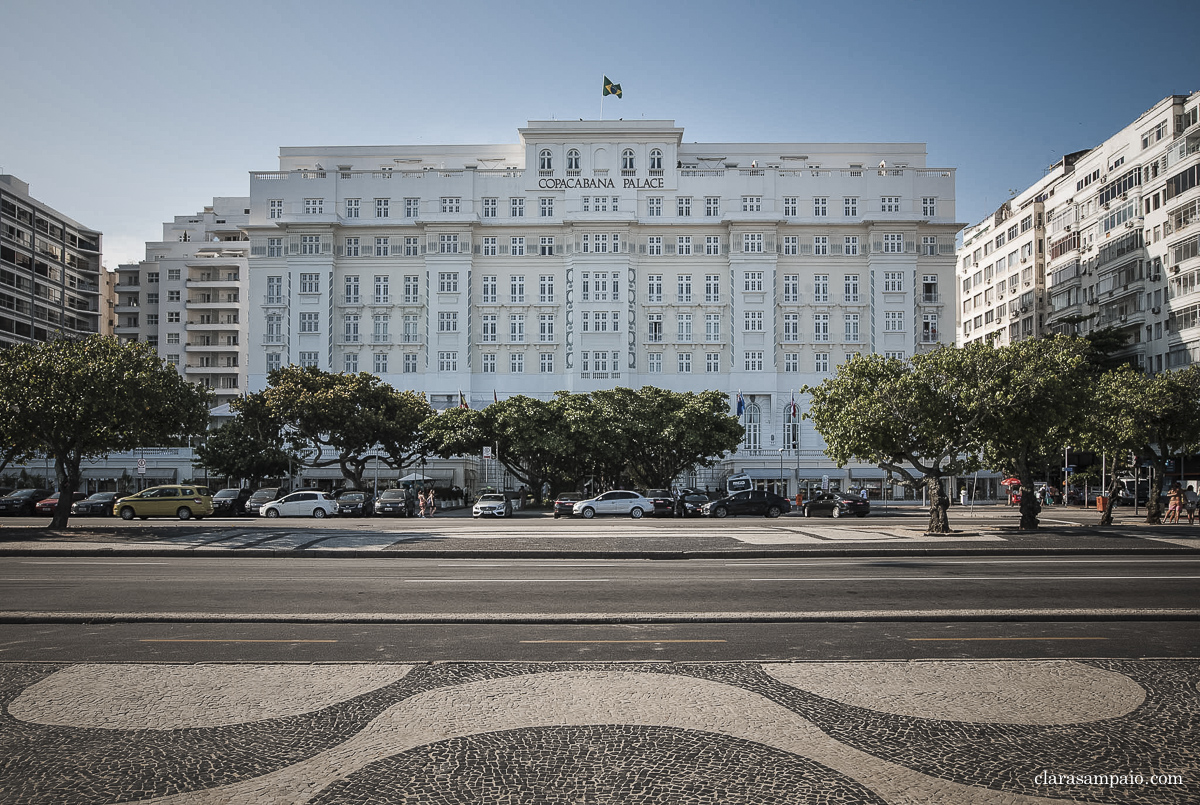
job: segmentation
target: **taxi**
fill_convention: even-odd
[[[113,505],[113,514],[130,521],[135,518],[146,519],[150,517],[175,517],[181,520],[200,519],[213,514],[213,508],[211,492],[207,487],[195,485],[185,484],[181,485],[165,485],[146,488],[134,495],[120,498]]]

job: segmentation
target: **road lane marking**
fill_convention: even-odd
[[[751,578],[750,581],[777,582],[866,582],[889,581],[975,581],[979,580],[992,581],[1073,580],[1198,580],[1200,576],[1078,576],[1066,575],[1044,576],[1015,576],[916,576],[894,577],[879,576],[859,577],[839,577]]]
[[[1105,641],[1110,639],[1106,637],[975,637],[971,638],[905,638],[911,642],[965,642],[969,641],[978,642],[1003,641]]]
[[[592,578],[582,578],[546,579],[542,578],[520,579],[479,579],[439,578],[411,578],[402,580],[411,583],[536,583],[566,583],[589,582],[609,582],[612,580],[605,578],[598,579]]]
[[[153,643],[335,643],[339,640],[327,639],[139,639],[138,642]]]
[[[125,562],[117,561],[113,562],[95,561],[24,561],[20,564],[35,565],[70,566],[83,565],[100,565],[104,566],[125,565],[169,565],[169,562]]]
[[[667,643],[726,643],[726,640],[718,639],[664,639],[662,640],[523,640],[518,642],[522,644],[626,644]]]

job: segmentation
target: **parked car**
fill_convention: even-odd
[[[644,514],[653,512],[654,504],[650,499],[634,491],[622,490],[613,490],[592,498],[578,502],[572,508],[573,514],[589,519],[597,515],[615,514],[620,515],[627,515],[635,519],[640,519]]]
[[[43,489],[26,488],[15,490],[8,495],[0,499],[0,515],[25,516],[34,516],[36,504],[51,494],[53,490]]]
[[[242,488],[226,488],[215,493],[213,497],[214,516],[224,515],[229,516],[239,516],[246,513],[246,505],[252,494],[250,489]]]
[[[870,511],[869,501],[858,496],[836,492],[819,494],[803,504],[802,512],[805,517],[816,516],[830,516],[836,518],[853,514],[859,517],[866,517]]]
[[[337,496],[337,515],[344,516],[366,517],[373,514],[374,497],[370,493],[359,490],[345,490]]]
[[[52,517],[61,497],[60,492],[56,492],[48,497],[38,502],[35,507],[35,514],[42,516]],[[80,492],[73,492],[71,498],[73,503],[86,497],[84,493]]]
[[[496,517],[511,516],[513,511],[512,502],[502,493],[488,493],[480,496],[472,510],[472,517],[477,518],[483,515],[490,515]]]
[[[71,515],[76,516],[90,515],[95,516],[111,516],[113,512],[113,505],[120,496],[118,492],[97,492],[86,498],[73,503],[71,507]]]
[[[707,494],[698,491],[684,494],[684,500],[686,516],[702,516],[704,507],[711,501]]]
[[[703,505],[702,511],[705,516],[721,518],[732,515],[741,515],[745,514],[760,515],[775,518],[790,511],[791,505],[787,499],[773,493],[761,490],[743,490]]]
[[[262,487],[254,492],[247,501],[245,507],[246,514],[253,516],[257,516],[261,513],[261,509],[265,504],[279,499],[285,496],[288,491],[286,487]]]
[[[301,490],[287,495],[277,500],[270,501],[261,507],[260,516],[272,518],[284,516],[309,516],[320,519],[335,514],[337,510],[337,502],[330,494],[317,490]]]
[[[399,488],[385,490],[374,504],[374,514],[381,516],[390,516],[395,517],[407,515],[406,500],[406,490]]]
[[[565,492],[558,494],[554,502],[554,517],[558,518],[564,515],[572,516],[574,505],[583,499],[581,493],[571,492]]]
[[[163,485],[144,489],[135,495],[118,498],[113,505],[113,512],[126,520],[137,518],[145,519],[152,516],[166,516],[177,517],[182,520],[194,518],[198,520],[211,515],[213,511],[211,492],[207,487],[191,485]]]
[[[674,494],[668,489],[649,489],[643,495],[652,501],[654,508],[652,514],[659,516],[672,516],[674,512],[675,500]]]

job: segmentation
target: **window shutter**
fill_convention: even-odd
[[[638,247],[639,249],[639,254],[643,254],[643,255],[647,253],[647,244],[643,241],[639,243]]]
[[[904,241],[905,249],[905,254],[917,254],[917,244],[915,239],[909,238]]]
[[[839,255],[844,253],[843,244],[839,243],[834,243],[830,245],[830,253],[833,254]]]
[[[481,248],[479,244],[475,244],[473,247],[473,253],[477,255],[481,254]]]
[[[553,246],[553,253],[556,255],[562,255],[564,252],[564,248],[563,244],[559,243],[555,243]]]
[[[321,253],[325,255],[330,255],[333,251],[333,241],[331,235],[321,235]]]
[[[871,243],[871,249],[873,253],[881,253],[883,250],[883,245],[881,240],[873,240]]]
[[[293,235],[288,235],[288,251],[289,255],[298,255],[300,250],[299,236]]]
[[[804,255],[812,255],[813,251],[812,244],[808,243],[800,243],[799,246],[799,254]]]
[[[764,251],[768,253],[775,251],[775,241],[772,239],[767,239],[765,244]]]
[[[676,245],[673,243],[665,243],[664,246],[664,254],[676,254]]]
[[[344,246],[341,244],[336,244],[336,256],[343,256],[344,252]]]
[[[509,244],[500,244],[499,247],[499,254],[506,255],[510,254],[510,248]]]
[[[251,250],[251,256],[266,256],[266,245],[252,245]]]

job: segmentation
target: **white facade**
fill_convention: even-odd
[[[1165,98],[1124,129],[1093,149],[1069,155],[1044,178],[1002,207],[992,218],[966,230],[959,258],[959,343],[990,337],[1002,342],[1057,333],[1086,334],[1105,327],[1115,327],[1128,338],[1120,355],[1153,372],[1186,366],[1200,357],[1200,246],[1195,226],[1200,217],[1200,120],[1200,93]],[[1013,225],[1031,214],[1045,229],[1035,230],[1037,257],[1032,285],[1037,306],[1015,316],[1009,309],[1000,328],[1000,307],[991,326],[978,327],[977,297],[1017,277],[1006,259],[1014,243],[1000,241]],[[1025,304],[1025,264],[1021,264],[1016,300],[1010,284],[1008,304]],[[994,254],[982,254],[991,245]]]
[[[825,457],[819,435],[787,413],[800,387],[827,379],[848,356],[865,351],[906,356],[952,340],[955,224],[954,169],[926,167],[922,144],[687,143],[673,121],[533,121],[512,145],[283,148],[278,171],[252,173],[249,209],[249,390],[261,390],[271,367],[309,363],[331,371],[371,371],[397,387],[425,392],[436,409],[458,404],[460,391],[474,408],[516,393],[546,398],[559,390],[584,392],[617,386],[723,391],[746,398],[747,442],[717,474],[746,471],[767,479],[845,478]],[[877,468],[851,469],[851,485],[881,477]]]
[[[163,225],[163,241],[146,243],[146,259],[139,264],[118,266],[115,333],[123,342],[141,340],[152,344],[165,361],[177,367],[187,380],[209,387],[214,393],[214,405],[223,405],[246,390],[246,383],[248,306],[245,291],[249,245],[241,228],[248,222],[249,198],[216,198],[198,214],[177,217]]]

